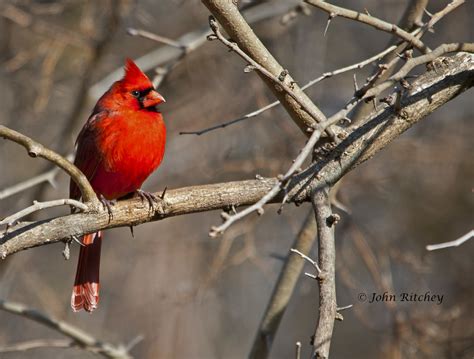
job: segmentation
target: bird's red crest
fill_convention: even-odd
[[[125,74],[123,79],[123,83],[128,87],[139,88],[143,88],[145,89],[153,86],[149,79],[131,59],[127,58],[125,66]]]

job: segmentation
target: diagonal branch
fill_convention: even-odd
[[[125,346],[116,346],[106,342],[100,341],[90,335],[86,332],[68,323],[55,319],[40,311],[28,308],[22,304],[13,302],[5,301],[0,299],[0,309],[13,314],[18,315],[42,324],[70,338],[79,346],[85,349],[101,355],[107,358],[124,359],[132,359]]]
[[[85,175],[72,163],[57,153],[45,147],[41,144],[22,134],[8,128],[0,124],[0,137],[10,140],[17,143],[26,148],[27,152],[30,157],[41,157],[51,162],[65,171],[77,184],[81,191],[85,203],[96,203],[97,199],[96,195]]]

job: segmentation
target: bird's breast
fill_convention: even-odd
[[[101,188],[98,192],[109,198],[116,198],[139,189],[148,176],[160,165],[164,155],[166,139],[166,129],[160,113],[151,112],[140,116],[117,116],[102,125],[98,146],[101,152],[103,160],[95,177],[96,187]]]

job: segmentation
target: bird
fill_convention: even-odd
[[[143,200],[148,200],[150,206],[158,197],[141,189],[142,184],[161,164],[165,153],[166,129],[163,117],[157,106],[166,101],[154,87],[150,80],[131,59],[126,59],[124,77],[117,81],[101,96],[79,134],[76,141],[77,148],[74,164],[84,173],[100,200],[111,214],[112,206],[116,200],[134,193],[138,194]],[[82,237],[74,285],[71,298],[71,307],[74,312],[84,310],[90,313],[98,307],[99,299],[99,275],[101,248],[103,233],[100,231],[96,233],[87,234]],[[71,178],[69,190],[70,198],[79,200],[81,196],[80,189]]]

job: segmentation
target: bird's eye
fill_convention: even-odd
[[[140,96],[140,92],[138,90],[134,90],[131,92],[132,96],[133,96],[137,98]]]

